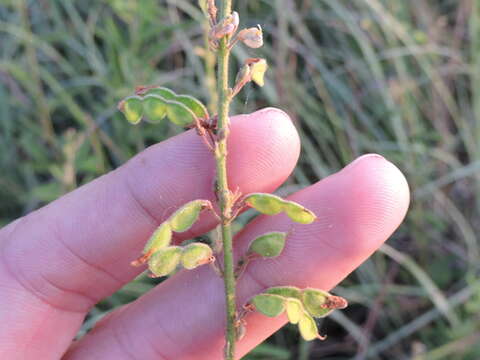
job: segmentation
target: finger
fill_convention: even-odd
[[[0,343],[8,343],[7,349],[16,350],[15,354],[34,354],[40,358],[54,358],[49,352],[39,357],[35,347],[48,347],[42,342],[50,331],[57,333],[63,325],[62,331],[54,341],[53,348],[64,340],[65,345],[70,341],[80,324],[85,311],[100,299],[110,294],[137,275],[141,270],[129,267],[130,261],[137,256],[154,228],[180,205],[194,199],[213,199],[214,164],[211,154],[193,131],[189,131],[148,149],[117,170],[98,179],[4,229],[0,234],[0,283],[3,305],[0,311]],[[245,192],[258,191],[271,191],[284,181],[295,165],[299,151],[298,136],[288,117],[280,110],[266,109],[250,115],[233,117],[229,142],[229,170],[231,187]],[[213,216],[203,216],[199,225],[186,236],[193,236],[211,228],[216,224]],[[28,346],[20,342],[31,336],[34,331],[36,335]],[[13,341],[13,334],[21,334],[17,343]]]
[[[315,211],[320,220],[310,225],[294,225],[283,215],[272,217],[260,217],[248,225],[238,236],[235,243],[237,252],[242,253],[254,237],[269,231],[291,231],[283,253],[277,258],[269,260],[258,260],[251,263],[238,283],[238,305],[244,304],[254,295],[269,287],[279,285],[310,286],[329,290],[358,266],[388,238],[404,218],[409,202],[408,186],[403,176],[395,166],[378,156],[364,156],[338,173],[294,195],[291,199],[297,201]],[[82,359],[94,356],[104,359],[196,359],[221,359],[224,342],[224,306],[223,283],[207,266],[188,272],[182,272],[169,279],[141,298],[111,315],[71,349],[65,359]],[[238,343],[237,355],[239,358],[287,322],[285,317],[268,318],[254,312],[247,317],[247,336]]]

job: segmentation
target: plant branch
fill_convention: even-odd
[[[221,211],[221,228],[224,256],[224,277],[226,308],[226,333],[225,356],[225,360],[233,360],[235,353],[236,327],[235,329],[236,315],[235,281],[233,255],[232,232],[230,224],[231,207],[231,203],[230,199],[231,195],[228,185],[226,162],[227,156],[227,142],[229,131],[229,116],[230,94],[229,83],[228,78],[230,50],[228,48],[229,37],[225,36],[220,41],[218,52],[218,86],[219,101],[218,124],[218,139],[216,144],[215,153],[217,176],[217,194]],[[220,19],[226,18],[231,12],[231,0],[221,0],[220,7]]]

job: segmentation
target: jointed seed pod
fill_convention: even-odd
[[[177,246],[169,246],[161,249],[152,255],[148,262],[149,268],[154,277],[159,277],[168,275],[174,271],[177,267],[180,262],[181,257],[182,253],[182,248]]]
[[[151,236],[144,248],[142,253],[143,255],[131,263],[133,267],[134,266],[140,266],[146,262],[155,252],[170,245],[172,237],[172,231],[170,226],[168,222],[164,222],[157,228]]]
[[[247,196],[244,200],[246,204],[255,209],[261,213],[267,215],[274,215],[278,214],[283,211],[285,201],[279,197],[271,194],[263,193],[252,193]]]
[[[269,317],[275,317],[283,313],[285,309],[285,300],[282,296],[270,294],[260,294],[255,296],[252,300],[253,305],[255,306],[256,310],[265,315]]]
[[[315,340],[316,338],[324,339],[319,335],[317,326],[315,321],[308,313],[304,312],[300,319],[298,324],[300,333],[303,339],[307,341]]]
[[[282,252],[285,245],[286,233],[282,232],[271,232],[260,236],[255,239],[251,244],[249,248],[249,252],[253,252],[258,254],[264,257],[274,257],[278,256]]]
[[[209,114],[205,106],[200,101],[193,97],[189,95],[178,95],[172,100],[174,100],[184,105],[193,112],[198,119],[209,119]]]
[[[166,99],[159,95],[153,94],[149,94],[143,98],[143,105],[145,114],[150,122],[157,123],[164,119],[167,113],[167,106]]]
[[[273,294],[285,297],[286,298],[295,298],[300,300],[302,296],[302,293],[300,289],[296,287],[292,286],[279,286],[277,287],[272,287],[265,290],[265,293],[269,294]]]
[[[294,221],[298,223],[305,224],[309,224],[316,220],[316,215],[311,211],[300,205],[296,203],[291,201],[287,201],[285,205],[285,211],[287,215]]]
[[[169,246],[171,242],[172,236],[172,231],[169,223],[164,222],[157,228],[148,241],[143,251],[143,254],[152,253],[157,251],[162,248]]]
[[[173,231],[178,232],[183,232],[189,230],[198,219],[201,211],[206,207],[210,206],[210,202],[206,200],[195,200],[188,203],[183,206],[170,216],[168,221]]]
[[[333,309],[325,308],[324,304],[325,305],[328,299],[331,295],[328,292],[316,289],[311,288],[307,288],[302,291],[302,301],[305,308],[311,315],[318,318],[327,316],[329,314],[333,311]]]
[[[293,324],[297,324],[303,315],[304,311],[301,301],[295,298],[287,298],[285,304],[286,311],[289,322]]]
[[[126,98],[119,103],[118,108],[124,115],[129,122],[133,124],[137,124],[141,121],[143,114],[143,109],[142,98],[138,96],[131,96]]]
[[[193,269],[199,266],[213,262],[215,260],[212,249],[206,244],[202,243],[191,243],[184,248],[182,253],[181,262],[183,267],[189,270]]]

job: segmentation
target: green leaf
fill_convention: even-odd
[[[288,298],[285,304],[287,316],[289,320],[289,322],[293,324],[297,324],[303,315],[305,311],[303,308],[301,301],[295,298]]]
[[[255,239],[251,244],[249,250],[250,252],[254,252],[264,257],[274,257],[279,256],[283,249],[285,245],[286,233],[282,232],[271,232],[260,236]]]
[[[170,245],[172,237],[172,231],[169,222],[164,222],[156,229],[148,241],[143,250],[143,254],[152,253]]]
[[[174,271],[178,265],[180,261],[182,253],[182,248],[177,246],[168,246],[170,247],[163,248],[156,252],[148,261],[149,269],[155,277],[159,277],[168,275]]]
[[[322,290],[310,288],[307,288],[302,291],[302,301],[305,308],[312,316],[319,318],[324,317],[331,313],[333,310],[322,306],[326,304],[327,300],[331,295],[327,292]]]
[[[255,296],[252,300],[253,305],[255,306],[256,310],[265,315],[269,317],[275,317],[283,313],[285,309],[285,298],[277,295],[269,294],[260,294]]]
[[[180,103],[181,103],[191,110],[199,119],[208,119],[209,115],[207,110],[203,103],[201,102],[197,99],[189,95],[177,95],[174,100]]]
[[[308,313],[304,312],[300,319],[298,324],[300,333],[303,339],[307,341],[315,340],[315,339],[319,338],[318,329],[315,321]]]
[[[118,108],[124,115],[129,122],[133,124],[137,124],[141,121],[143,114],[143,109],[142,98],[138,96],[131,96],[126,98],[120,102]]]
[[[212,249],[206,244],[202,243],[191,243],[184,248],[181,259],[182,265],[185,268],[190,270],[202,265],[212,262],[213,253]]]
[[[302,293],[300,289],[296,287],[292,286],[277,286],[279,287],[274,287],[268,288],[265,292],[265,293],[278,295],[287,298],[294,298],[301,299],[302,297]]]
[[[196,117],[195,113],[191,111],[188,107],[181,103],[173,100],[167,100],[167,115],[170,121],[179,126],[186,127],[194,123]]]
[[[263,193],[252,193],[247,196],[244,200],[246,204],[263,214],[270,215],[276,215],[284,210],[284,205],[285,201],[279,197],[271,194]]]
[[[143,98],[143,104],[144,112],[150,122],[155,123],[159,123],[166,116],[167,112],[167,104],[166,99],[158,95],[153,94],[149,94]]]
[[[309,224],[316,220],[316,215],[311,211],[307,209],[301,205],[292,201],[287,201],[285,204],[285,211],[289,218],[296,222],[303,224]]]
[[[178,232],[183,232],[189,230],[196,221],[198,220],[201,210],[210,203],[206,200],[195,200],[186,204],[179,209],[173,214],[171,216],[168,221],[173,231]]]

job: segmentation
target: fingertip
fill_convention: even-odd
[[[230,183],[234,188],[236,184],[242,184],[242,189],[245,193],[253,191],[259,182],[264,183],[268,179],[267,190],[272,191],[282,183],[290,174],[296,165],[300,152],[300,138],[289,116],[280,109],[272,108],[265,108],[250,114],[233,117],[231,126],[232,130],[229,140],[229,157]],[[254,162],[254,168],[251,167]]]
[[[368,154],[360,157],[354,161],[337,174],[341,181],[343,189],[348,195],[343,204],[344,213],[349,218],[344,220],[349,227],[349,232],[357,238],[352,249],[360,253],[373,252],[393,233],[403,220],[409,207],[410,197],[409,187],[406,179],[398,167],[378,154]]]

